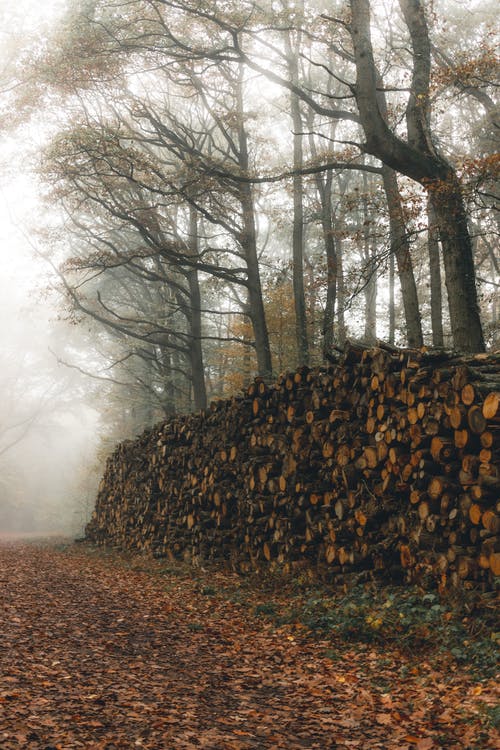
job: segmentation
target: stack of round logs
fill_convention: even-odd
[[[375,571],[412,580],[436,578],[441,586],[470,580],[489,588],[500,573],[500,354],[461,357],[435,352],[349,346],[340,362],[326,369],[302,369],[280,377],[272,387],[257,378],[244,396],[214,402],[204,413],[171,418],[133,441],[123,442],[108,460],[94,513],[86,531],[88,540],[131,549],[147,550],[158,556],[225,559],[241,571],[273,564],[288,570],[307,566],[334,580],[354,571]]]

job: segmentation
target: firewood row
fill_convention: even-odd
[[[241,572],[272,565],[290,571],[304,567],[330,581],[342,581],[348,575],[372,576],[376,574],[414,581],[436,581],[440,587],[467,585],[491,588],[500,572],[500,354],[479,355],[463,358],[443,352],[400,350],[380,346],[369,349],[350,343],[339,362],[326,369],[301,369],[281,376],[272,386],[257,378],[242,396],[214,402],[205,412],[171,418],[133,441],[123,442],[109,458],[86,535],[93,542],[146,551],[159,556],[225,560]]]

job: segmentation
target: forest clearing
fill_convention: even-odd
[[[143,555],[120,554],[86,545],[6,541],[0,544],[1,615],[0,690],[0,743],[3,750],[129,750],[136,748],[155,750],[206,748],[213,750],[285,749],[492,750],[498,746],[498,705],[492,661],[487,659],[488,617],[478,629],[471,615],[461,661],[453,641],[439,645],[439,627],[427,632],[409,630],[398,643],[367,622],[359,632],[343,638],[337,629],[318,630],[303,623],[303,615],[311,612],[311,591],[294,591],[277,580],[258,583],[215,568],[194,570],[179,563],[157,562]],[[448,628],[444,638],[452,638],[453,609],[442,608],[440,620]],[[284,616],[292,605],[299,609]]]

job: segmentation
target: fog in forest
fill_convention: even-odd
[[[114,446],[171,415],[207,408],[211,401],[241,393],[256,375],[266,380],[298,366],[325,366],[351,337],[372,346],[381,339],[389,346],[434,347],[473,353],[500,347],[500,261],[498,251],[498,4],[490,0],[331,2],[208,3],[209,12],[192,1],[135,0],[131,2],[0,0],[0,531],[81,534],[92,509],[105,460]]]
[[[4,532],[54,532],[80,535],[94,499],[97,476],[95,445],[98,413],[91,405],[83,377],[57,362],[56,351],[68,334],[63,325],[55,322],[56,312],[37,298],[38,291],[20,288],[14,277],[5,275],[0,284],[0,339],[1,363],[0,384],[2,396],[0,415],[0,530]]]
[[[0,506],[0,533],[81,535],[95,500],[96,488],[102,468],[98,458],[99,440],[99,407],[95,388],[86,376],[60,362],[65,351],[71,359],[71,353],[83,345],[78,330],[64,321],[59,298],[53,294],[54,281],[47,263],[38,256],[35,235],[36,227],[42,225],[44,210],[40,202],[39,185],[34,176],[35,154],[44,135],[42,123],[35,123],[18,131],[2,128],[0,135]],[[2,23],[1,88],[5,96],[15,78],[14,68],[27,45],[32,44],[37,35],[46,34],[61,3],[34,3],[27,0],[14,4],[1,0],[0,17]]]

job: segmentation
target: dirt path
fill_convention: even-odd
[[[492,688],[434,672],[428,664],[419,669],[401,663],[401,656],[367,648],[343,646],[332,652],[332,644],[311,639],[299,627],[278,628],[252,615],[248,608],[215,595],[213,589],[172,573],[162,575],[130,568],[119,559],[92,556],[86,551],[60,552],[51,548],[3,542],[0,546],[0,742],[1,750],[146,749],[208,748],[216,750],[339,748],[421,750],[495,747],[493,733],[486,735],[481,720],[482,706],[493,702]]]

